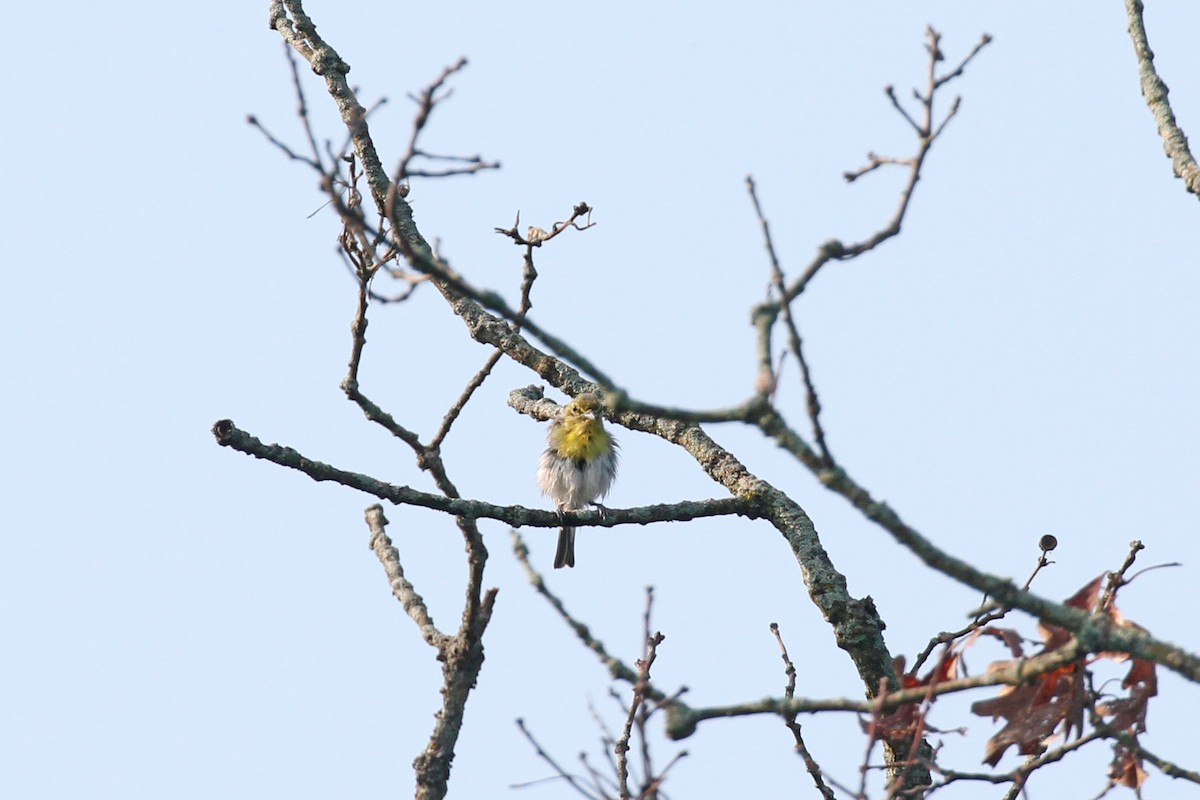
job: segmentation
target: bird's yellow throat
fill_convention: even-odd
[[[610,436],[604,429],[600,420],[589,414],[572,415],[568,414],[551,433],[551,444],[559,456],[567,459],[589,461],[607,452],[610,448]]]

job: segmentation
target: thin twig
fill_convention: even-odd
[[[503,351],[497,348],[468,383],[458,399],[446,414],[441,425],[430,442],[429,449],[438,451],[453,424],[475,391],[480,387],[503,356]],[[527,315],[532,306],[531,296],[532,288],[538,274],[533,262],[532,246],[526,247],[520,292],[520,300],[514,324],[514,333],[519,333]]]
[[[898,164],[909,166],[908,178],[901,192],[897,206],[889,222],[865,240],[848,245],[836,240],[831,240],[820,247],[817,255],[806,270],[789,286],[787,297],[792,298],[802,293],[823,266],[831,260],[845,260],[854,258],[872,250],[885,241],[899,234],[928,153],[958,109],[958,100],[954,101],[947,116],[935,123],[935,102],[938,90],[962,74],[963,69],[992,38],[985,33],[960,65],[952,72],[940,77],[936,75],[936,64],[943,59],[940,47],[940,34],[930,27],[927,31],[929,56],[925,91],[914,93],[921,107],[920,121],[905,109],[898,99],[892,86],[885,87],[885,92],[893,106],[917,135],[918,147],[915,155],[901,159],[876,156],[873,152],[868,167],[844,173],[845,180],[851,182],[885,164]]]
[[[846,698],[767,698],[744,703],[703,708],[691,708],[678,701],[668,707],[668,735],[675,739],[685,738],[693,733],[699,723],[711,719],[769,714],[780,716],[791,714],[825,712],[849,712],[861,714],[876,714],[894,710],[902,706],[925,701],[931,697],[957,693],[989,686],[1007,685],[1016,686],[1025,684],[1032,678],[1076,662],[1084,651],[1075,639],[1057,650],[998,666],[984,675],[971,676],[937,682],[933,685],[893,691],[866,701]]]
[[[941,632],[930,640],[914,661],[911,672],[916,673],[936,647],[956,641],[962,637],[982,629],[987,625],[1006,616],[1011,609],[995,603],[986,602],[987,597],[981,607],[969,613],[972,618],[972,622],[959,630],[948,632]],[[1043,537],[1041,550],[1033,570],[1021,589],[1028,590],[1037,574],[1048,565],[1054,563],[1048,559],[1046,554],[1053,548],[1044,546],[1047,537]]]
[[[657,633],[642,643],[646,651],[645,656],[637,661],[637,678],[633,687],[633,696],[630,702],[629,710],[621,736],[613,746],[616,757],[619,795],[622,800],[627,800],[631,797],[628,785],[629,774],[627,754],[630,747],[629,742],[635,722],[647,696],[651,689],[649,681],[649,672],[655,658],[657,647],[665,639],[661,633]]]
[[[523,719],[518,718],[515,722],[521,732],[534,748],[536,755],[548,764],[555,771],[556,776],[565,780],[581,795],[592,800],[602,800],[603,795],[594,793],[578,782],[575,776],[564,769],[540,744],[527,727]],[[516,784],[512,788],[522,788],[531,784]]]
[[[826,436],[820,418],[821,407],[808,363],[804,355],[803,344],[796,322],[792,313],[792,305],[787,293],[783,272],[775,250],[768,223],[763,213],[752,177],[747,177],[746,184],[763,234],[771,265],[773,284],[780,300],[779,310],[788,334],[790,349],[799,364],[803,381],[805,386],[807,412],[812,425],[814,441],[827,464],[833,467],[834,461],[826,443]]]
[[[784,715],[785,726],[792,732],[797,753],[805,763],[805,767],[814,782],[815,787],[826,800],[834,800],[835,796],[833,789],[826,783],[823,772],[805,743],[802,732],[802,726],[796,722],[796,714]],[[770,623],[770,630],[778,645],[785,668],[786,683],[784,697],[790,699],[795,697],[797,671],[789,655],[777,623]]]
[[[1109,574],[1104,589],[1097,598],[1096,604],[1093,611],[1097,613],[1111,613],[1116,593],[1126,582],[1124,575],[1132,568],[1138,553],[1146,547],[1140,540],[1132,540],[1129,546],[1129,550],[1123,563],[1118,570]]]

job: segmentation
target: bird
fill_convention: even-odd
[[[537,476],[542,493],[554,501],[558,513],[583,509],[601,499],[608,493],[616,474],[619,448],[614,437],[606,431],[598,411],[601,405],[600,397],[593,393],[582,393],[571,400],[552,422],[547,436],[548,446],[540,458]],[[575,527],[563,526],[559,531],[554,568],[575,567]]]

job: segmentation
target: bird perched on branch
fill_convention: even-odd
[[[579,510],[594,504],[606,495],[615,477],[617,464],[617,442],[605,429],[598,411],[602,402],[596,394],[584,393],[571,400],[552,423],[548,433],[548,445],[539,462],[538,481],[542,492],[554,500],[558,512]],[[574,566],[575,527],[565,526],[560,529],[554,565],[555,569]]]

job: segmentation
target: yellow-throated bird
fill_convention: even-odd
[[[617,464],[617,442],[605,429],[598,412],[601,403],[597,394],[583,393],[571,400],[552,423],[548,433],[548,445],[539,462],[538,481],[543,493],[553,499],[559,512],[579,510],[593,504],[607,494],[615,477]],[[575,527],[565,526],[560,529],[554,565],[555,569],[574,566]]]

